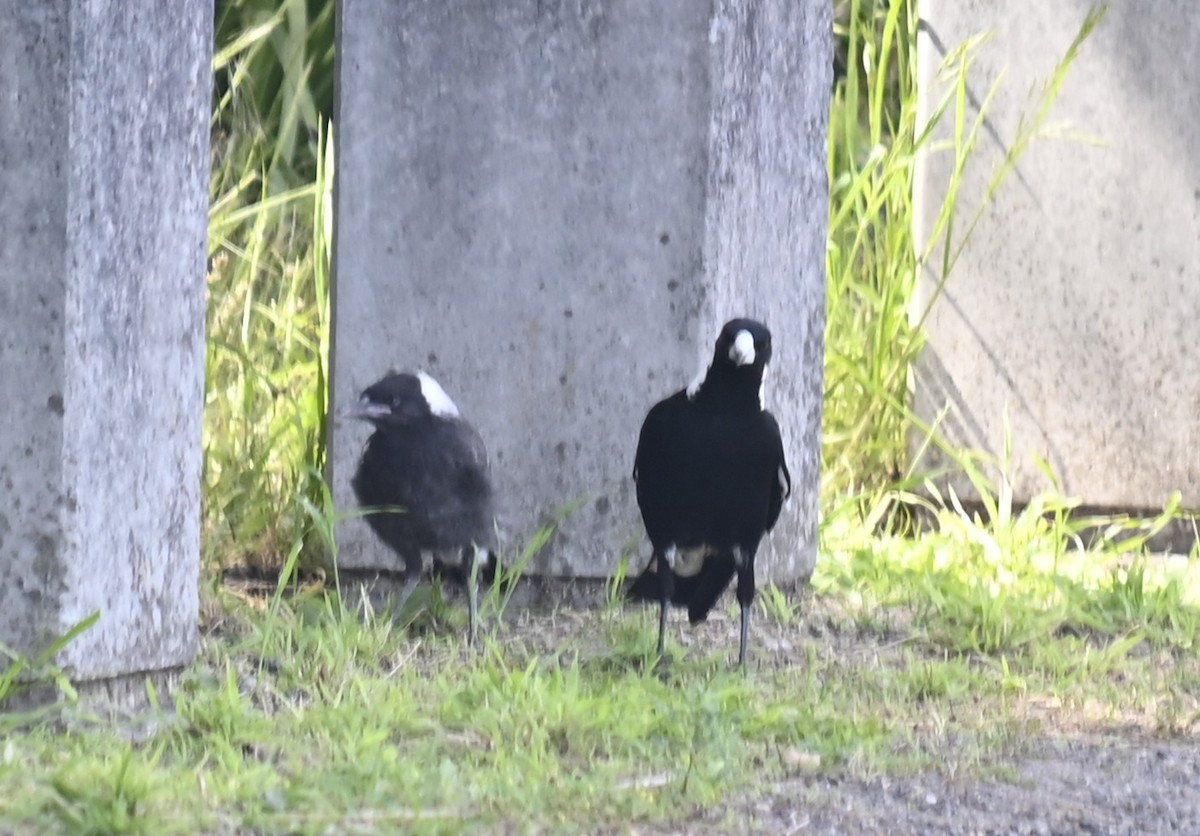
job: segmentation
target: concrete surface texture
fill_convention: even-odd
[[[197,639],[200,495],[211,41],[211,5],[195,0],[148,0],[99,6],[72,0],[12,5],[0,19],[0,79],[0,271],[0,643],[32,655],[97,610],[101,620],[62,652],[58,662],[79,681],[177,667],[193,658]]]
[[[824,0],[749,2],[562,2],[381,4],[344,0],[339,5],[338,177],[336,197],[333,404],[338,409],[389,368],[424,368],[439,380],[488,442],[500,498],[500,526],[510,550],[548,521],[561,520],[557,535],[533,568],[544,575],[603,576],[615,571],[623,554],[648,555],[630,477],[637,435],[647,408],[691,380],[725,320],[738,314],[763,318],[775,333],[775,359],[768,383],[768,404],[780,417],[797,490],[759,565],[777,579],[807,578],[815,559],[824,315],[826,205],[825,137],[831,80],[830,7]],[[339,508],[354,507],[349,481],[369,428],[345,423],[333,426],[331,479]],[[339,531],[339,561],[345,569],[390,565],[388,554],[358,519]]]
[[[1200,355],[1191,350],[1200,296],[1200,93],[1194,79],[1200,23],[1189,0],[1165,0],[1150,14],[1139,4],[1118,1],[1082,47],[1042,133],[1025,154],[980,223],[928,318],[929,343],[915,374],[916,410],[932,421],[948,406],[941,428],[950,441],[1003,455],[1006,432],[1012,440],[1010,471],[1017,500],[1026,500],[1051,486],[1034,457],[1047,461],[1067,493],[1097,507],[1153,511],[1178,489],[1186,506],[1200,509]],[[928,114],[947,88],[936,76],[944,55],[977,33],[995,32],[979,51],[969,87],[973,103],[983,102],[993,81],[1004,73],[961,190],[958,221],[961,231],[985,195],[989,179],[1017,134],[1019,122],[1035,118],[1036,94],[1065,54],[1088,12],[1089,2],[996,4],[981,0],[927,0],[921,10],[929,29],[919,40],[923,109]],[[918,238],[928,241],[951,176],[951,154],[929,151],[918,168]],[[925,310],[940,278],[937,257],[925,272],[914,316]],[[952,115],[937,131],[944,138],[952,128]],[[961,479],[955,487],[972,495]],[[924,465],[939,466],[934,455]]]

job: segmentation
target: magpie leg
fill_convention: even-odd
[[[421,571],[424,567],[421,562],[421,552],[410,552],[404,555],[404,584],[400,592],[400,598],[396,602],[396,613],[401,611],[421,579]]]
[[[404,585],[400,589],[400,595],[396,595],[396,602],[392,610],[396,615],[400,615],[404,610],[404,606],[413,595],[413,591],[421,580],[421,570],[415,571],[410,571],[404,572]]]
[[[476,644],[478,629],[478,592],[479,550],[477,546],[472,545],[464,548],[463,557],[466,578],[468,605],[468,646],[473,648]]]
[[[747,651],[751,606],[744,604],[741,607],[741,623],[739,647],[739,667],[744,671],[747,666]]]
[[[663,551],[656,551],[655,556],[658,566],[659,589],[660,595],[660,613],[657,652],[660,660],[665,660],[665,639],[669,608],[674,590],[673,566],[675,551],[673,546]]]
[[[738,664],[741,670],[746,671],[748,656],[748,638],[750,627],[750,619],[752,606],[755,596],[755,577],[753,561],[753,552],[748,554],[740,549],[735,551],[735,560],[737,564],[737,575],[738,579],[737,596],[740,607],[740,632]]]
[[[391,611],[396,619],[402,614],[404,606],[418,584],[422,573],[422,561],[421,556],[418,552],[414,554],[406,554],[402,555],[405,565],[403,584],[399,593],[393,600]]]
[[[657,654],[660,659],[665,658],[665,638],[668,616],[668,605],[665,600],[660,603],[660,609],[659,628],[657,644]]]

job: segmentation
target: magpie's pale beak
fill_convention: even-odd
[[[729,359],[738,366],[752,365],[755,361],[756,355],[753,337],[749,331],[742,330],[737,335],[729,351]]]
[[[343,419],[352,419],[372,421],[390,414],[390,406],[374,402],[364,396],[355,404],[338,411],[337,417]]]

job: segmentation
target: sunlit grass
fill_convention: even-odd
[[[990,773],[1025,753],[1037,735],[1091,733],[1136,728],[1153,735],[1187,734],[1196,721],[1200,661],[1193,649],[1197,608],[1171,591],[1174,583],[1195,580],[1170,565],[1099,573],[1073,554],[1054,563],[1055,545],[1036,532],[1003,555],[989,545],[994,533],[968,520],[947,520],[942,534],[921,540],[863,540],[862,548],[828,556],[815,581],[818,593],[799,614],[778,622],[763,605],[759,630],[792,643],[793,653],[757,648],[752,674],[741,675],[727,651],[701,633],[687,649],[679,648],[669,676],[651,674],[655,612],[618,607],[499,620],[491,597],[481,649],[472,655],[451,625],[412,634],[383,617],[364,619],[321,590],[281,600],[268,617],[259,601],[216,586],[209,594],[203,654],[176,693],[177,716],[145,742],[129,743],[97,723],[74,719],[68,734],[40,726],[0,743],[0,820],[91,832],[220,832],[239,827],[308,832],[352,828],[493,828],[533,821],[569,829],[619,827],[632,823],[708,821],[735,798],[745,805],[780,781],[815,773],[869,776],[948,768],[964,775]],[[1003,614],[965,605],[994,599],[1014,589]],[[1015,593],[1026,584],[1045,593],[1025,600]]]
[[[227,157],[215,167],[210,227],[210,263],[204,435],[204,561],[210,568],[243,562],[276,567],[305,528],[306,505],[321,500],[326,437],[331,196],[333,168],[332,132],[326,131],[317,150],[314,182],[274,195],[265,189],[266,158],[253,148],[247,158]],[[246,167],[244,173],[228,166],[230,158]]]

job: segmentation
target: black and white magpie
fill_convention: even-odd
[[[424,372],[402,373],[392,372],[362,392],[359,402],[344,415],[372,422],[375,430],[366,443],[352,486],[361,505],[368,510],[366,520],[379,538],[400,556],[404,564],[404,583],[399,605],[408,598],[421,577],[424,553],[431,554],[433,573],[466,586],[469,612],[469,643],[475,643],[478,616],[477,601],[478,577],[490,584],[497,572],[494,500],[486,448],[477,430],[459,415],[458,408],[437,381]]]
[[[711,364],[686,388],[652,406],[640,431],[633,473],[639,507],[654,552],[649,564],[627,591],[630,598],[660,602],[658,653],[663,658],[668,605],[687,606],[690,623],[702,622],[736,573],[741,619],[739,665],[745,668],[751,606],[755,593],[754,559],[761,539],[775,524],[791,487],[779,426],[763,402],[764,375],[772,353],[771,334],[765,325],[749,318],[728,321],[718,336]]]

